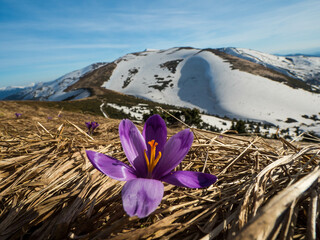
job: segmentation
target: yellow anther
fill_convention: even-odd
[[[157,158],[154,160],[152,170],[151,168],[151,172],[152,172],[155,166],[156,166],[162,155],[160,151],[159,152]]]

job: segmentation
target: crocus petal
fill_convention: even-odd
[[[150,117],[149,117],[145,123],[143,131],[143,136],[146,142],[148,148],[148,152],[150,153],[150,145],[148,144],[147,143],[152,140],[156,140],[154,141],[158,143],[156,150],[156,155],[157,157],[159,151],[163,151],[167,138],[167,130],[165,122],[159,115],[154,115]]]
[[[217,177],[214,175],[209,174],[205,173],[189,171],[178,171],[170,173],[161,179],[161,180],[170,184],[182,187],[194,188],[198,188],[207,187],[211,185],[217,181]]]
[[[94,122],[92,124],[92,131],[96,129],[99,125],[98,123]]]
[[[133,167],[136,171],[139,177],[145,177],[147,174],[147,169],[146,162],[144,156],[144,150],[148,148],[147,147],[144,139],[140,132],[137,128],[130,120],[126,119],[122,120],[119,126],[119,131],[120,139],[122,146],[127,158]]]
[[[161,181],[153,179],[138,178],[128,181],[124,186],[122,192],[122,200],[124,209],[130,217],[136,215],[140,218],[143,218],[147,216],[151,213],[157,208],[161,201],[163,197],[164,191],[164,187]]]
[[[188,152],[192,144],[193,140],[193,133],[188,129],[184,129],[186,130],[181,131],[170,138],[166,144],[165,143],[164,151],[161,158],[158,163],[154,170],[153,174],[153,178],[159,179],[164,176],[166,175],[174,169],[184,158]]]
[[[99,171],[112,178],[121,181],[126,181],[137,178],[136,177],[135,170],[131,167],[124,163],[118,160],[104,154],[88,150],[86,152],[88,158],[95,168],[99,170]]]
[[[90,129],[91,127],[91,123],[89,122],[85,122],[87,128]]]

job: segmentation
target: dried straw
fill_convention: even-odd
[[[92,167],[85,155],[85,148],[101,152],[127,162],[119,141],[117,130],[120,121],[95,117],[100,125],[95,136],[86,136],[84,124],[88,117],[81,114],[64,112],[64,119],[55,118],[51,121],[46,121],[44,116],[36,118],[30,115],[20,119],[1,117],[0,129],[0,239],[232,239],[302,239],[319,237],[318,211],[320,144],[289,142],[283,139],[272,140],[254,136],[248,137],[215,133],[193,129],[196,136],[192,147],[186,158],[180,165],[180,169],[204,172],[218,175],[219,179],[217,183],[205,189],[187,189],[165,184],[165,195],[158,209],[147,218],[128,217],[122,207],[120,192],[124,183],[113,180],[105,176]],[[169,129],[170,136],[181,129]]]

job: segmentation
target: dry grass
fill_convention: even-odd
[[[244,137],[194,130],[195,140],[191,150],[179,168],[186,170],[206,172],[218,175],[219,181],[214,185],[206,189],[187,189],[165,184],[165,195],[158,209],[145,220],[127,216],[122,207],[120,192],[124,183],[110,179],[94,169],[85,157],[85,149],[90,149],[105,153],[126,162],[119,140],[117,130],[119,121],[74,113],[62,112],[64,118],[57,118],[58,112],[51,112],[47,109],[23,105],[23,110],[18,103],[0,103],[0,239],[195,239],[296,239],[315,238],[320,235],[318,219],[319,191],[318,179],[320,175],[319,164],[320,144],[304,144],[279,140],[268,140],[258,137]],[[84,121],[93,120],[100,122],[98,133],[91,139],[84,131]],[[24,113],[22,119],[16,119],[12,110]],[[181,129],[169,129],[170,136]],[[46,119],[50,115],[52,120]]]

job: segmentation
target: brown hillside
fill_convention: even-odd
[[[74,84],[70,86],[65,91],[69,91],[83,88],[88,89],[92,92],[93,95],[101,95],[105,93],[104,88],[101,88],[102,84],[110,79],[111,76],[113,71],[116,67],[116,63],[110,63],[106,65],[86,74],[82,77]]]

